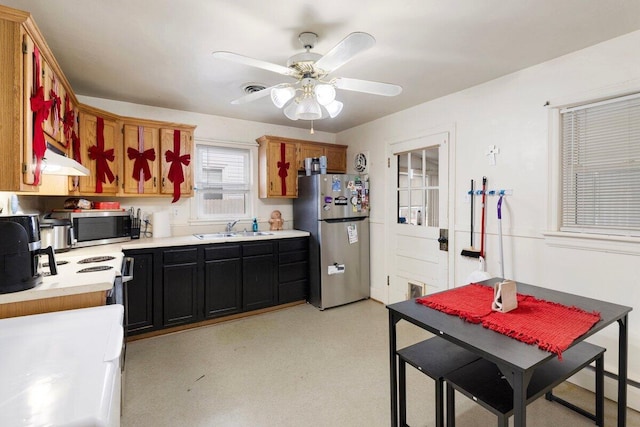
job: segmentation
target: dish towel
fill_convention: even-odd
[[[484,327],[526,343],[536,345],[541,349],[554,353],[561,359],[562,354],[573,342],[577,338],[585,333],[596,323],[600,320],[600,314],[596,312],[588,312],[580,308],[538,299],[530,295],[518,294],[518,307],[510,312],[502,313],[491,310],[491,304],[493,300],[493,287],[476,284],[470,284],[465,286],[416,299],[416,302],[426,306],[451,315],[455,315],[471,323],[480,323]]]

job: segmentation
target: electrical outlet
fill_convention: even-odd
[[[174,206],[172,213],[174,217],[177,217],[179,215],[179,211],[177,207],[176,209]]]

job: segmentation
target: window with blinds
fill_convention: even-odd
[[[562,178],[561,231],[566,231],[633,236],[640,236],[640,93],[605,101],[561,110]]]
[[[198,218],[203,219],[219,219],[242,218],[251,216],[250,172],[250,153],[249,149],[223,147],[201,144],[196,144],[196,191]]]

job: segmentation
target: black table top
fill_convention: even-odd
[[[481,324],[474,324],[467,322],[456,316],[447,314],[420,304],[414,299],[392,304],[386,306],[396,318],[403,319],[435,334],[443,337],[478,354],[482,357],[491,361],[509,366],[520,371],[526,371],[557,355],[540,349],[534,345],[530,345],[483,327]],[[600,312],[601,318],[590,330],[574,341],[574,344],[598,332],[613,323],[625,317],[633,309],[629,307],[549,289],[517,282],[517,289],[519,294],[531,295],[539,299],[560,303],[569,306],[576,306],[588,312],[595,311]],[[482,285],[492,286],[496,283],[502,281],[502,278],[494,278],[478,283]]]

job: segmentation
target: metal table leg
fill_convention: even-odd
[[[390,371],[391,402],[391,427],[398,427],[398,395],[397,372],[396,340],[396,324],[401,319],[396,319],[391,310],[389,312],[389,349]]]
[[[628,319],[626,315],[624,317],[618,320],[619,328],[618,372],[618,427],[626,427],[627,389],[627,382],[628,334]]]

